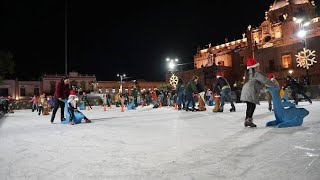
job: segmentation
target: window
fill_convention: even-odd
[[[35,95],[39,95],[40,93],[38,92],[40,92],[39,88],[34,88],[34,93]]]
[[[246,58],[245,60],[244,56],[240,56],[241,62],[241,64],[246,64]]]
[[[284,69],[291,68],[292,67],[291,56],[292,55],[283,55],[282,58],[282,68],[286,68]]]
[[[25,88],[20,88],[20,96],[26,96],[26,93]]]
[[[275,64],[274,59],[270,60],[269,61],[269,72],[271,72],[275,71]]]
[[[55,91],[55,87],[56,83],[55,81],[50,81],[50,94],[53,95]]]
[[[112,93],[115,93],[117,91],[114,89],[112,89]]]
[[[8,88],[0,88],[0,96],[8,96],[8,94],[9,96],[8,91],[9,93]]]
[[[284,15],[282,13],[279,17],[278,15],[279,18],[277,18],[281,21],[284,21],[285,19],[284,20]]]
[[[269,42],[271,40],[271,36],[266,36],[264,39],[265,42]]]
[[[219,61],[218,64],[218,66],[224,66],[224,61]]]

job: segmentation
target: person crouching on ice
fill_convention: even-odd
[[[72,120],[74,117],[75,116],[74,113],[75,112],[79,113],[83,115],[86,123],[91,123],[91,121],[81,112],[77,109],[77,101],[79,100],[74,90],[72,90],[71,89],[70,94],[68,98],[68,111],[70,115],[69,123],[70,125],[74,125],[74,122],[73,124]]]

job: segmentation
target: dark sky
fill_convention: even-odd
[[[256,28],[264,19],[264,12],[274,0],[240,0],[180,1],[98,1],[89,1],[69,0],[68,7],[68,69],[83,73],[96,74],[98,80],[116,80],[116,73],[125,73],[134,79],[163,80],[166,68],[165,57],[179,58],[183,62],[193,62],[193,57],[198,46],[203,47],[210,42],[214,45],[222,43],[226,37],[230,40],[241,38],[244,31],[249,24]],[[64,73],[64,2],[51,0],[31,1],[9,1],[1,1],[0,8],[1,21],[0,34],[0,50],[8,50],[14,53],[19,78],[36,77],[45,72],[50,73]]]

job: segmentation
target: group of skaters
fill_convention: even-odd
[[[54,104],[51,118],[50,122],[53,123],[55,118],[56,113],[59,108],[61,109],[60,118],[61,122],[66,121],[65,114],[65,105],[67,102],[68,108],[69,118],[68,120],[70,125],[74,125],[73,118],[75,117],[75,113],[79,113],[83,116],[86,123],[91,123],[91,119],[90,121],[83,113],[82,114],[78,108],[78,103],[79,99],[77,95],[75,90],[70,88],[69,82],[70,82],[68,77],[63,77],[60,82],[58,82],[55,88],[55,91],[53,99]],[[87,103],[92,110],[92,108],[87,99],[87,95],[84,93],[82,97],[86,104]]]
[[[4,114],[9,113],[14,113],[13,109],[13,105],[15,101],[14,100],[11,96],[5,96],[7,97],[1,96],[0,97],[0,113]]]
[[[231,95],[231,87],[227,80],[221,73],[217,72],[215,82],[212,88],[205,91],[203,87],[199,82],[199,77],[194,75],[188,83],[184,83],[180,77],[177,85],[174,90],[157,90],[159,89],[139,91],[138,87],[134,85],[130,97],[128,92],[123,93],[121,92],[115,95],[114,100],[116,106],[120,107],[128,106],[130,102],[135,108],[140,105],[145,106],[152,104],[154,109],[163,106],[175,106],[176,110],[194,111],[205,110],[199,106],[205,106],[203,102],[207,102],[208,105],[213,105],[213,101],[219,97],[219,101],[215,101],[215,107],[219,107],[213,112],[223,112],[226,101],[230,102],[231,107],[230,112],[235,112],[236,108]],[[260,105],[259,96],[260,92],[263,88],[274,87],[280,92],[279,96],[283,101],[288,99],[288,88],[290,88],[292,97],[297,106],[299,101],[298,94],[300,94],[308,101],[312,103],[311,99],[305,94],[306,88],[301,83],[291,76],[287,76],[287,83],[281,87],[272,73],[266,76],[261,73],[259,68],[260,64],[253,58],[247,58],[247,70],[245,71],[243,87],[240,94],[240,100],[247,104],[244,126],[257,127],[253,122],[253,115],[257,104]],[[58,109],[61,108],[61,122],[66,121],[65,114],[65,104],[68,104],[69,124],[73,125],[73,120],[75,113],[79,113],[83,116],[86,123],[90,123],[90,120],[78,110],[79,101],[83,102],[86,106],[92,108],[87,97],[86,93],[76,92],[75,88],[70,89],[70,86],[68,77],[64,77],[56,84],[54,97],[47,97],[45,93],[38,96],[35,95],[30,101],[32,104],[32,112],[36,111],[40,114],[48,115],[48,111],[52,110],[50,122],[53,123]],[[4,98],[0,97],[0,103],[1,111],[8,112],[12,109],[13,102],[12,98]],[[102,96],[103,106],[111,106],[112,102],[110,93]],[[272,97],[271,93],[267,91],[266,96],[269,104],[268,109],[272,112]],[[196,108],[196,101],[200,102]]]
[[[244,126],[253,127],[257,127],[253,122],[253,116],[257,104],[260,105],[260,92],[264,87],[267,91],[268,109],[272,112],[272,97],[270,92],[268,92],[268,87],[273,87],[279,91],[279,98],[284,101],[288,99],[284,96],[288,96],[288,88],[290,88],[292,97],[296,105],[298,105],[299,99],[298,94],[302,95],[306,100],[312,103],[311,99],[305,94],[306,90],[304,85],[291,76],[288,76],[286,84],[281,87],[273,74],[263,75],[260,71],[260,64],[253,58],[247,58],[247,69],[245,72],[244,84],[239,99],[247,104]],[[186,84],[180,78],[175,90],[168,93],[161,91],[157,93],[153,91],[152,96],[154,107],[158,107],[160,103],[165,103],[166,98],[166,94],[169,94],[168,99],[172,99],[173,103],[178,105],[178,110],[184,109],[187,111],[197,111],[201,108],[195,108],[195,102],[198,98],[200,104],[200,98],[203,98],[209,102],[212,102],[215,97],[221,97],[218,108],[216,112],[223,112],[226,101],[230,102],[231,107],[230,112],[235,112],[236,108],[231,97],[231,88],[226,78],[223,77],[221,73],[217,73],[215,82],[212,90],[208,89],[206,93],[202,94],[203,88],[199,83],[199,79],[197,76],[193,76],[191,80]]]
[[[46,93],[43,92],[40,96],[34,95],[29,102],[32,103],[32,112],[36,112],[35,111],[39,114],[37,115],[49,115],[49,113],[51,110],[54,104],[53,101],[52,96],[47,96]]]

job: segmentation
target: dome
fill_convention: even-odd
[[[294,4],[296,5],[298,4],[311,3],[307,0],[275,0],[270,10],[276,10],[290,4]]]
[[[275,0],[273,4],[271,9],[269,10],[275,10],[283,7],[287,5],[287,0]]]
[[[290,3],[293,4],[300,4],[309,3],[309,1],[307,0],[291,0]]]

